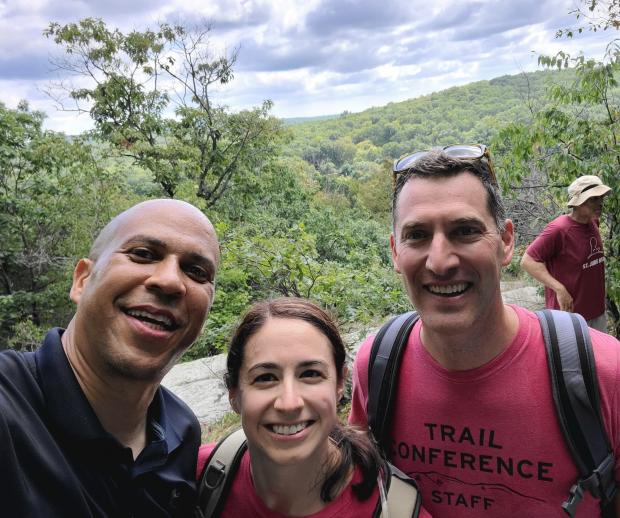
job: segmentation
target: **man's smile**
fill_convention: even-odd
[[[133,308],[122,308],[122,311],[129,316],[135,318],[148,325],[154,329],[159,330],[174,331],[180,327],[174,316],[168,311],[150,307],[135,307]]]
[[[463,282],[464,283],[446,284],[441,285],[435,284],[428,284],[423,287],[432,294],[448,297],[451,297],[460,295],[469,289],[472,284]]]

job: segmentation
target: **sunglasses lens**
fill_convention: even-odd
[[[484,149],[479,146],[475,145],[455,145],[444,148],[443,152],[449,156],[457,158],[481,158],[484,154]]]
[[[395,165],[393,171],[396,172],[400,172],[410,168],[413,164],[416,161],[427,153],[427,151],[419,151],[401,158]]]
[[[496,183],[495,173],[490,156],[487,152],[486,146],[482,145],[451,145],[442,149],[442,152],[450,157],[462,159],[480,159],[486,156],[490,176],[493,183]],[[413,167],[416,161],[428,153],[428,151],[419,151],[404,157],[397,161],[393,168],[393,172],[396,178],[396,175]]]

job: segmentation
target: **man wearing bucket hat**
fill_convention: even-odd
[[[606,332],[604,251],[599,230],[599,222],[604,198],[612,189],[604,184],[598,176],[586,175],[578,178],[568,187],[570,214],[562,215],[550,222],[526,250],[521,261],[522,268],[545,286],[545,302],[547,307],[580,313],[588,322],[591,327]]]

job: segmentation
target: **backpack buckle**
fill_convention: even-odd
[[[562,503],[562,508],[569,516],[574,517],[577,505],[579,504],[583,497],[584,490],[581,485],[582,481],[580,480],[578,483],[572,486],[569,492],[569,496],[566,501]]]
[[[223,463],[218,460],[216,460],[213,464],[209,466],[205,475],[204,484],[208,489],[213,490],[221,484],[225,477],[226,473],[226,467]]]
[[[614,456],[610,453],[592,473],[590,476],[580,479],[569,491],[570,495],[562,505],[562,507],[569,516],[573,517],[575,512],[576,507],[583,498],[584,491],[588,491],[595,497],[607,503],[613,500],[617,490],[613,477],[614,461]]]

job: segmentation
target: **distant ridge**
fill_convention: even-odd
[[[423,113],[437,108],[437,103],[447,99],[464,103],[467,110],[467,101],[472,105],[487,101],[499,102],[498,111],[502,112],[514,108],[513,101],[524,103],[528,100],[542,102],[547,87],[551,84],[565,83],[574,78],[574,70],[557,70],[553,69],[519,73],[511,75],[504,75],[489,79],[473,81],[462,85],[449,87],[400,101],[394,101],[353,112],[346,110],[339,114],[323,115],[312,117],[296,117],[280,119],[287,125],[295,125],[309,123],[332,121],[336,123],[339,119],[348,118],[363,120],[369,116],[390,112],[390,118],[402,111],[417,111],[421,108]]]
[[[449,88],[407,100],[369,108],[360,112],[351,113],[347,112],[334,116],[298,119],[292,128],[295,137],[291,149],[323,173],[337,173],[346,164],[344,175],[362,176],[369,168],[362,164],[390,162],[408,152],[456,143],[490,143],[502,128],[511,123],[527,123],[535,112],[549,106],[550,101],[547,95],[551,86],[569,82],[576,76],[573,70],[561,71],[540,71],[502,76],[489,80],[483,80]],[[334,167],[325,167],[330,162]]]
[[[334,119],[339,117],[341,115],[332,114],[330,115],[324,115],[309,117],[303,117],[281,118],[285,126],[290,126],[304,123],[317,121]]]

